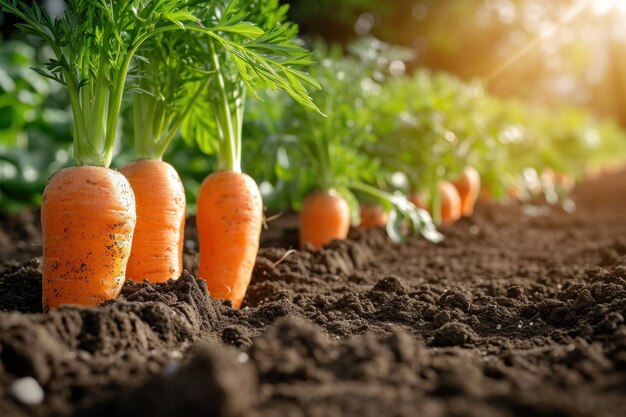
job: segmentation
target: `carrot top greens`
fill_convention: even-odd
[[[54,19],[38,5],[15,0],[0,0],[0,10],[17,15],[25,22],[18,25],[23,32],[39,37],[52,49],[54,56],[44,67],[35,69],[40,74],[67,86],[74,118],[74,158],[77,164],[108,166],[111,162],[126,79],[137,52],[149,40],[153,46],[146,49],[146,57],[138,56],[139,78],[135,96],[136,114],[142,132],[136,131],[136,146],[139,156],[160,158],[192,107],[201,88],[192,79],[209,84],[203,97],[206,105],[197,107],[186,130],[198,136],[198,140],[206,150],[214,137],[219,145],[222,167],[240,171],[241,127],[245,92],[262,85],[287,91],[295,100],[310,108],[316,109],[303,85],[320,87],[311,77],[295,68],[309,63],[309,52],[292,42],[297,29],[285,21],[287,7],[278,5],[278,0],[214,0],[210,1],[148,0],[69,0],[62,18]],[[200,79],[188,65],[185,49],[194,43],[209,64],[205,82]],[[206,130],[205,121],[208,106],[217,116]],[[178,37],[170,33],[183,30],[189,32],[186,36]],[[192,93],[182,94],[182,87],[191,84]],[[205,133],[217,129],[218,135]]]
[[[177,134],[183,122],[194,106],[200,94],[207,85],[207,72],[204,63],[199,61],[190,44],[196,40],[192,31],[178,31],[174,33],[162,34],[148,41],[138,52],[139,56],[134,76],[136,80],[130,89],[133,93],[133,104],[132,109],[134,133],[135,158],[161,159],[168,146]]]
[[[62,17],[54,19],[36,3],[13,0],[0,0],[0,10],[20,17],[24,21],[17,26],[24,32],[40,38],[52,49],[54,57],[47,62],[44,68],[35,68],[37,72],[66,86],[68,91],[74,119],[74,160],[79,165],[108,166],[111,162],[126,79],[134,54],[143,43],[155,34],[184,27],[185,23],[198,21],[193,15],[183,8],[179,0],[68,0]]]
[[[359,202],[380,204],[389,214],[388,233],[391,238],[399,242],[408,231],[421,234],[431,241],[441,240],[442,236],[437,232],[428,213],[415,207],[405,196],[385,191],[384,174],[379,159],[364,151],[376,142],[375,127],[372,122],[377,109],[372,105],[384,87],[384,78],[390,76],[389,63],[408,58],[407,51],[400,48],[391,48],[384,43],[370,39],[351,46],[351,55],[345,57],[339,48],[325,48],[321,45],[317,46],[315,58],[319,63],[310,67],[311,75],[325,87],[321,90],[313,92],[313,97],[328,117],[323,117],[298,106],[293,106],[281,96],[275,95],[256,109],[254,115],[260,120],[257,146],[264,149],[251,149],[259,154],[270,148],[274,149],[274,165],[279,171],[275,182],[293,206],[297,210],[307,194],[314,190],[335,191],[349,203],[353,224],[359,221]],[[387,63],[380,67],[381,56]],[[253,133],[255,129],[248,126]]]
[[[218,169],[241,172],[242,131],[245,99],[248,92],[257,98],[256,89],[267,87],[284,91],[306,108],[320,112],[308,94],[306,87],[320,88],[319,84],[299,68],[310,64],[310,53],[295,42],[297,27],[286,20],[287,6],[280,6],[277,0],[218,0],[205,5],[198,15],[204,21],[211,21],[213,32],[209,33],[210,41],[197,44],[209,63],[208,87],[202,94],[183,125],[183,136],[189,141],[196,141],[203,152],[218,155]]]

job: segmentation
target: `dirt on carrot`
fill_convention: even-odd
[[[253,279],[242,309],[236,310],[208,297],[204,281],[185,274],[178,280],[160,284],[126,282],[119,299],[96,309],[61,308],[43,316],[35,297],[22,296],[42,281],[39,262],[3,264],[0,271],[0,410],[3,416],[37,415],[42,416],[165,415],[166,410],[179,409],[178,415],[297,415],[388,416],[395,415],[508,417],[512,416],[621,417],[626,403],[626,325],[624,321],[626,300],[626,227],[623,217],[625,174],[580,187],[576,192],[577,212],[570,214],[553,207],[547,215],[532,215],[521,206],[480,205],[473,217],[442,228],[447,240],[435,245],[414,237],[400,246],[390,243],[382,230],[352,231],[349,239],[314,252],[287,253],[287,248],[263,248],[257,258]],[[15,397],[14,382],[32,375],[45,393],[43,403],[28,406]],[[281,218],[285,237],[292,243],[297,222]],[[197,265],[197,255],[188,250],[188,266]]]
[[[52,176],[44,191],[41,212],[43,243],[43,309],[54,308],[67,304],[93,306],[116,297],[124,282],[136,218],[134,195],[129,183],[121,174],[108,168],[83,166],[63,169]]]

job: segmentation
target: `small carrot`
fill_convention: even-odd
[[[185,192],[179,176],[175,169],[169,164],[160,160],[148,159],[140,159],[126,165],[120,171],[129,181],[135,194],[137,217],[137,222],[133,239],[130,257],[127,268],[127,277],[136,281],[148,280],[152,282],[164,282],[171,278],[177,279],[182,272],[182,256],[184,237],[185,211]]]
[[[251,177],[243,173],[231,171],[219,171],[208,176],[203,182],[199,191],[197,205],[197,225],[200,250],[200,259],[198,276],[206,281],[211,297],[231,300],[234,307],[239,309],[250,281],[258,250],[263,217],[263,206],[262,199],[258,186]]]
[[[461,207],[462,215],[466,216],[470,216],[473,214],[474,208],[480,193],[481,184],[480,175],[476,169],[472,167],[466,167],[463,171],[462,175],[458,180],[453,183],[457,190],[461,199]]]
[[[461,198],[457,190],[453,184],[447,181],[440,181],[439,187],[441,210],[441,221],[445,224],[451,224],[462,218],[462,209]]]
[[[81,166],[63,169],[52,176],[44,192],[41,213],[43,233],[43,255],[42,300],[45,311],[63,304],[74,304],[86,306],[94,306],[117,296],[124,282],[126,265],[130,254],[132,238],[136,220],[133,192],[130,185],[124,176],[117,172],[103,167]]]
[[[366,205],[360,205],[360,220],[359,227],[364,228],[372,228],[386,225],[389,218],[388,213],[379,205]]]
[[[301,248],[305,248],[309,243],[315,250],[327,244],[336,239],[346,239],[350,225],[350,210],[348,204],[339,194],[332,190],[328,191],[318,191],[311,194],[305,199],[300,212],[300,244]]]

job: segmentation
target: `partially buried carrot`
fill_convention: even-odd
[[[183,186],[179,176],[174,168],[169,164],[160,160],[148,159],[140,159],[123,167],[120,171],[129,180],[135,195],[137,214],[137,222],[133,239],[130,257],[127,268],[127,277],[136,281],[148,280],[152,282],[163,282],[171,278],[176,279],[182,274],[182,256],[184,237],[185,211],[185,195]]]
[[[242,172],[243,131],[246,98],[249,88],[260,86],[282,90],[310,109],[318,111],[304,85],[319,87],[318,83],[301,70],[296,78],[293,74],[296,69],[308,66],[310,53],[296,44],[294,25],[286,21],[285,8],[275,1],[258,2],[245,2],[245,14],[246,37],[235,31],[215,31],[207,27],[209,34],[205,44],[194,39],[183,45],[192,49],[207,66],[201,65],[201,74],[191,76],[192,80],[205,79],[196,94],[197,102],[181,125],[181,135],[188,140],[196,141],[203,152],[215,154],[217,171],[206,178],[200,188],[197,203],[197,225],[200,249],[198,276],[206,280],[211,297],[230,300],[236,309],[242,305],[256,259],[263,220],[263,206],[261,192],[253,179]],[[239,21],[242,10],[240,2],[230,2],[234,7],[212,8],[218,14],[207,16],[211,19]],[[267,19],[270,14],[276,18]]]
[[[308,244],[314,249],[318,249],[336,239],[346,239],[350,225],[350,212],[348,204],[339,194],[332,190],[330,191],[320,191],[314,192],[307,197],[304,202],[300,214],[300,244],[301,248],[305,248]]]
[[[452,183],[445,181],[441,181],[439,184],[439,189],[441,205],[441,221],[445,224],[452,224],[461,218],[462,214],[461,203],[461,199],[457,190]]]
[[[260,234],[263,221],[263,206],[261,194],[255,181],[246,174],[232,171],[219,171],[208,176],[202,184],[198,195],[197,208],[198,213],[197,225],[200,249],[200,259],[198,276],[206,281],[211,297],[231,300],[234,307],[240,308],[251,277],[258,250]]]
[[[133,192],[126,178],[118,172],[103,167],[82,166],[63,169],[52,176],[45,189],[41,209],[41,216],[43,232],[43,265],[42,288],[44,311],[65,304],[75,304],[85,306],[94,306],[117,296],[124,281],[126,264],[130,253],[132,237],[136,219]]]
[[[463,216],[470,216],[473,214],[474,208],[480,194],[481,182],[480,175],[476,169],[472,167],[466,167],[463,172],[461,177],[453,183],[456,188],[461,199],[461,211]]]
[[[375,227],[384,226],[387,222],[389,218],[389,214],[385,211],[383,207],[379,205],[364,204],[360,206],[360,220],[359,227],[364,228],[371,228]]]

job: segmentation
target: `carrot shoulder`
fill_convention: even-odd
[[[120,171],[129,181],[134,191],[137,210],[137,222],[133,239],[130,257],[127,268],[127,277],[136,281],[148,280],[152,282],[164,282],[171,278],[176,279],[182,274],[182,256],[184,240],[185,208],[185,195],[183,186],[177,171],[169,164],[162,161],[150,159],[141,159],[124,166]]]
[[[300,245],[302,249],[308,244],[315,249],[327,244],[336,239],[345,239],[349,231],[350,223],[350,212],[348,204],[343,198],[333,191],[320,191],[310,194],[304,201],[300,214]]]
[[[75,304],[85,306],[94,306],[117,296],[123,284],[136,220],[134,195],[130,185],[124,176],[108,168],[87,166],[65,168],[51,177],[44,192],[41,213],[43,232],[43,262],[42,297],[44,311],[65,304]]]
[[[200,258],[198,275],[206,281],[211,297],[231,300],[234,307],[240,308],[250,281],[258,250],[263,218],[263,206],[261,194],[254,180],[246,174],[229,171],[221,171],[210,175],[204,180],[199,192],[197,204],[197,223],[200,251]]]

